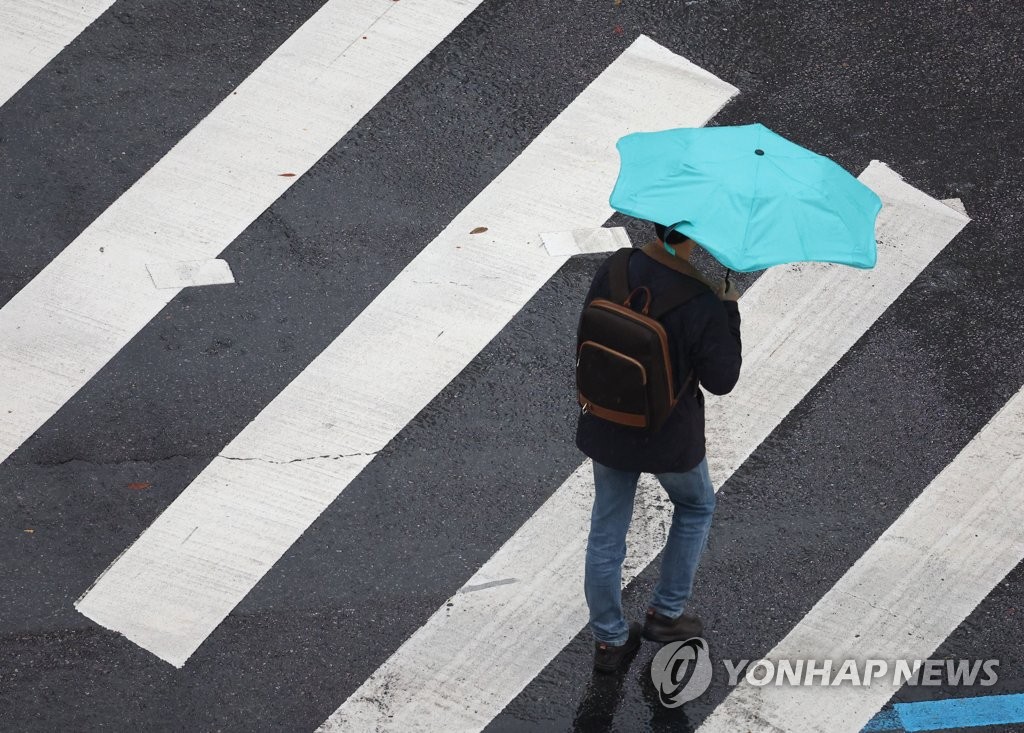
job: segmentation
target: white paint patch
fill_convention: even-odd
[[[245,428],[77,604],[81,612],[179,667],[302,533],[380,450],[455,377],[566,261],[547,255],[536,232],[559,227],[596,227],[612,214],[606,201],[619,167],[614,141],[633,130],[703,124],[737,92],[733,87],[642,36],[590,85],[382,291],[348,328]],[[488,227],[485,233],[471,234],[479,225]],[[489,580],[524,576],[506,574]],[[648,90],[660,89],[653,100]]]
[[[221,258],[200,261],[184,262],[174,262],[151,264],[146,266],[155,287],[160,288],[179,288],[221,284],[229,284],[235,282],[233,275],[227,262]]]
[[[4,374],[0,395],[0,461],[5,459],[64,404],[177,294],[175,288],[155,289],[145,267],[166,262],[205,260],[215,257],[360,120],[396,84],[480,3],[476,0],[331,0],[306,22],[209,115],[0,310],[0,373]]]
[[[452,597],[323,724],[321,731],[480,731],[511,701],[586,624],[587,610],[582,591],[584,559],[592,497],[592,464],[585,462],[493,557],[465,584],[472,587],[512,576],[521,580],[515,584]],[[744,365],[740,381],[730,396],[707,398],[708,456],[715,485],[720,486],[962,228],[968,219],[910,186],[884,165],[874,161],[859,179],[878,193],[884,205],[878,221],[879,254],[876,269],[865,271],[833,265],[800,265],[770,269],[742,296]],[[641,478],[623,573],[624,584],[641,572],[663,547],[670,515],[662,491],[651,476]]]
[[[777,646],[768,654],[767,659],[889,659],[889,683],[894,660],[926,660],[1005,576],[1024,558],[1024,390],[1018,392]],[[857,733],[899,688],[878,679],[870,686],[810,687],[754,687],[742,682],[699,728],[704,733],[732,733],[738,730],[758,730],[833,733]]]
[[[67,45],[113,4],[113,0],[3,0],[0,4],[0,106],[5,103]]]
[[[949,199],[944,199],[943,203],[966,216],[967,214],[966,208],[961,199],[957,198],[953,198]]]
[[[624,227],[607,228],[601,227],[562,232],[542,233],[541,238],[545,248],[550,256],[569,256],[594,253],[611,252],[623,247],[631,247],[631,241]]]

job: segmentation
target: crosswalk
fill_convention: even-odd
[[[744,90],[641,33],[559,111],[542,131],[448,223],[254,419],[234,436],[102,574],[81,579],[80,597],[63,599],[95,633],[132,642],[113,653],[178,668],[179,681],[201,673],[192,658],[354,481],[485,351],[571,260],[544,248],[540,234],[604,225],[612,214],[606,199],[618,167],[613,142],[630,131],[706,124]],[[417,66],[482,6],[481,0],[329,0],[164,156],[1,308],[0,462],[7,461],[91,382],[181,294],[188,281],[161,286],[152,273],[212,261],[327,154]],[[419,617],[411,636],[392,639],[376,670],[309,713],[321,731],[483,730],[580,635],[586,617],[581,590],[591,470],[585,462],[550,488],[524,524],[495,528],[505,543],[456,587],[438,589],[438,608]],[[835,656],[928,657],[1024,555],[1017,487],[1024,420],[1019,393],[921,494],[787,636],[765,640],[768,657]],[[719,489],[877,323],[971,220],[958,200],[939,201],[876,160],[860,176],[885,202],[878,224],[879,264],[872,272],[817,265],[773,268],[743,294],[745,372],[734,394],[708,401],[709,464]],[[739,686],[705,719],[702,730],[859,731],[897,690],[881,687],[820,691]],[[0,6],[12,44],[0,52],[0,105],[112,4],[55,2]],[[656,557],[664,538],[666,508],[653,484],[645,481],[637,503],[624,579],[628,585]],[[7,57],[31,47],[16,64]],[[529,375],[523,390],[546,375]],[[566,346],[552,337],[552,353]]]
[[[598,130],[629,131],[654,114],[637,90],[655,78],[692,103],[693,117],[702,122],[724,104],[733,90],[642,37],[574,102],[398,276],[322,354],[244,430],[78,604],[83,613],[125,634],[174,664],[181,664],[275,561],[378,452],[477,354],[564,262],[538,246],[537,227],[596,225],[609,217],[606,192],[616,173],[615,152]],[[162,640],[168,615],[187,608],[166,641]],[[473,222],[487,222],[487,233],[472,234]],[[412,350],[429,364],[401,358]],[[664,109],[664,120],[677,119],[678,110]],[[536,189],[536,180],[548,181],[544,191]]]
[[[1024,496],[1020,491],[1024,460],[1018,449],[1024,442],[1024,393],[1019,391],[788,635],[770,652],[768,659],[795,659],[812,652],[826,659],[891,659],[895,649],[906,659],[926,659],[957,626],[1024,557],[1024,539],[1019,531],[1024,515]],[[783,688],[768,696],[752,685],[739,686],[701,727],[702,732],[733,731],[743,727],[790,730],[861,729],[896,690],[883,684],[874,686],[827,688]]]
[[[326,725],[325,730],[407,730],[427,721],[431,729],[482,729],[580,630],[587,618],[585,602],[579,593],[589,522],[588,491],[593,479],[590,464],[585,462],[509,542],[345,703]],[[860,179],[880,195],[885,206],[878,222],[879,264],[869,277],[837,266],[774,268],[759,279],[741,298],[745,316],[744,377],[728,398],[708,397],[707,423],[720,429],[710,437],[709,466],[715,485],[719,487],[911,281],[968,221],[963,215],[909,187],[885,166],[873,163]],[[627,584],[655,558],[666,538],[668,510],[652,477],[637,502],[623,575]],[[514,665],[485,653],[490,645],[517,647],[524,627],[532,629],[532,638]],[[800,303],[829,302],[812,316]],[[820,338],[831,323],[833,339]],[[458,654],[440,651],[461,647]]]
[[[7,410],[0,417],[0,460],[7,457],[70,398],[175,296],[176,288],[155,288],[146,268],[154,265],[206,260],[217,256],[261,213],[319,159],[419,61],[477,5],[471,2],[425,3],[376,0],[355,3],[338,1],[327,3],[212,112],[0,310],[0,339],[7,345],[0,366],[8,376],[11,392]],[[30,333],[21,327],[26,321],[35,324]]]

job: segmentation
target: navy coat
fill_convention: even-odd
[[[651,473],[684,472],[696,467],[705,456],[704,399],[702,392],[688,387],[671,415],[657,432],[617,425],[580,410],[575,443],[583,453],[597,462],[616,469]],[[660,318],[672,343],[675,384],[683,384],[692,367],[702,388],[718,396],[730,392],[738,381],[741,365],[740,316],[737,303],[720,299],[711,290],[692,299]],[[691,276],[707,282],[689,262],[669,255],[657,241],[633,254],[629,264],[629,288],[647,285],[656,304],[660,295],[678,287],[681,278]],[[587,295],[585,304],[597,297],[610,297],[607,259],[598,269]]]

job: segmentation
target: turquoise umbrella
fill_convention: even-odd
[[[695,240],[730,270],[751,271],[791,262],[823,261],[870,269],[876,262],[875,220],[882,204],[878,196],[832,160],[800,147],[760,124],[742,126],[675,129],[626,135],[617,142],[622,166],[609,202],[614,210],[667,226]]]

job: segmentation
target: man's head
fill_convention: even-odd
[[[674,230],[669,234],[666,240],[667,227],[658,223],[654,223],[656,234],[659,240],[670,245],[676,245],[681,244],[687,240],[687,237],[679,232]]]
[[[697,243],[676,230],[669,232],[667,227],[658,223],[654,223],[656,234],[658,238],[666,247],[671,252],[677,256],[688,259]]]

